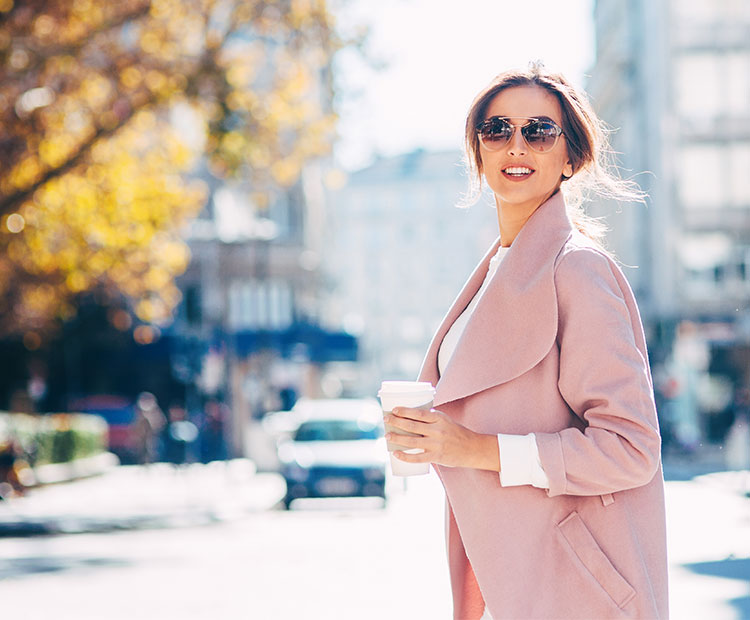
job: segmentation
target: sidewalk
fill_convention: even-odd
[[[722,472],[727,470],[726,457],[722,444],[702,444],[695,452],[688,454],[682,454],[667,450],[662,457],[665,481],[687,481],[709,473]]]
[[[107,531],[131,529],[192,526],[234,519],[249,513],[267,509],[280,500],[284,492],[284,480],[273,474],[257,473],[254,463],[247,459],[235,459],[230,461],[205,464],[192,464],[179,468],[163,463],[146,466],[124,466],[114,467],[102,475],[73,482],[40,487],[30,490],[26,496],[0,502],[0,537],[10,537]]]
[[[670,569],[670,611],[673,618],[724,620],[750,619],[750,538],[747,527],[750,522],[750,471],[720,471],[709,463],[673,463],[665,464],[667,512],[667,529]]]

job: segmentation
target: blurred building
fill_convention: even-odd
[[[209,186],[209,199],[201,215],[191,222],[185,236],[193,257],[186,272],[179,281],[184,298],[173,330],[172,367],[185,384],[189,401],[211,398],[229,403],[233,420],[228,434],[235,454],[247,454],[249,422],[272,410],[291,408],[297,396],[330,396],[323,383],[325,368],[331,362],[353,362],[357,355],[357,339],[336,329],[326,329],[322,322],[322,299],[324,284],[321,267],[327,221],[323,176],[327,163],[323,157],[306,161],[299,180],[287,188],[268,179],[264,186],[248,177],[226,182],[212,177],[206,170],[201,176]],[[311,79],[306,96],[312,108],[333,114],[332,65],[328,62],[322,64],[319,52],[310,49]],[[258,81],[270,80],[278,70],[278,43],[250,31],[236,35],[237,40],[259,40],[267,49],[266,65],[258,71]]]
[[[202,214],[191,223],[186,236],[193,256],[189,268],[180,279],[184,299],[174,330],[173,370],[199,394],[231,402],[234,428],[231,435],[236,453],[243,453],[245,422],[272,410],[290,407],[289,396],[321,396],[321,371],[328,362],[356,360],[357,340],[346,333],[326,330],[321,323],[323,281],[320,268],[325,217],[320,163],[309,163],[301,180],[288,190],[279,192],[268,208],[260,208],[252,202],[249,183],[213,183],[211,197]]]
[[[362,367],[359,385],[362,393],[374,394],[382,379],[415,379],[432,334],[471,271],[497,235],[496,211],[485,196],[469,209],[456,208],[468,187],[459,151],[429,152],[418,150],[411,153],[377,160],[371,166],[351,174],[341,188],[331,194],[331,218],[325,256],[325,268],[334,286],[325,311],[331,320],[360,335]]]
[[[691,338],[702,340],[711,350],[708,372],[723,374],[736,384],[750,384],[750,132],[750,3],[743,0],[599,0],[595,1],[596,60],[587,89],[600,116],[616,130],[611,139],[623,168],[639,174],[635,178],[650,195],[647,205],[598,205],[593,214],[606,214],[610,227],[610,246],[625,264],[639,267],[626,271],[640,302],[649,333],[650,346],[657,359],[668,355],[681,323],[691,322]]]

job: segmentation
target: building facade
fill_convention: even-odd
[[[193,259],[179,283],[184,296],[179,315],[172,330],[179,350],[172,354],[195,398],[215,398],[231,404],[232,421],[228,436],[235,454],[247,454],[249,421],[262,416],[267,411],[290,407],[296,396],[321,396],[321,370],[330,362],[356,360],[358,343],[350,335],[327,330],[322,326],[323,280],[321,268],[322,240],[325,222],[320,162],[309,162],[299,182],[278,194],[267,208],[259,208],[251,201],[252,189],[248,183],[212,183],[210,198],[202,214],[190,223],[186,236]]]
[[[598,114],[615,130],[611,138],[621,166],[650,194],[646,205],[597,204],[591,209],[595,215],[606,215],[611,229],[610,246],[625,264],[638,266],[626,271],[640,302],[649,335],[649,345],[658,362],[669,357],[685,338],[706,348],[706,354],[694,356],[698,371],[726,379],[735,388],[750,386],[750,3],[740,0],[631,0],[599,0],[595,1],[596,59],[587,88]]]
[[[361,361],[357,392],[374,395],[382,379],[415,379],[431,336],[467,277],[497,235],[498,225],[494,206],[486,196],[469,208],[457,208],[467,190],[467,180],[459,151],[429,152],[418,150],[411,153],[377,160],[371,166],[350,174],[344,186],[331,193],[330,228],[324,267],[333,287],[325,310],[329,319],[360,335]]]

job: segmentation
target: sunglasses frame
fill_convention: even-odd
[[[480,143],[489,151],[497,151],[505,147],[512,140],[516,130],[520,129],[524,141],[529,148],[535,152],[540,153],[546,153],[552,150],[558,142],[561,135],[564,135],[564,131],[556,122],[549,118],[527,117],[515,117],[493,116],[479,122],[475,128]],[[535,123],[546,123],[553,126],[556,132],[552,146],[545,150],[539,151],[530,143],[526,135],[526,128]],[[482,132],[485,126],[498,120],[503,121],[512,128],[512,132],[505,143],[495,148],[488,146],[484,141],[482,137]],[[522,125],[516,125],[510,122],[511,117],[528,121]]]

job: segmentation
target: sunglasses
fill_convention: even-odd
[[[527,121],[523,126],[512,125],[507,117],[493,116],[483,121],[475,127],[481,144],[489,151],[497,151],[506,146],[512,138],[516,129],[520,128],[522,136],[531,150],[541,153],[549,151],[554,147],[563,131],[553,120],[541,118],[519,117],[513,118],[522,118]]]

